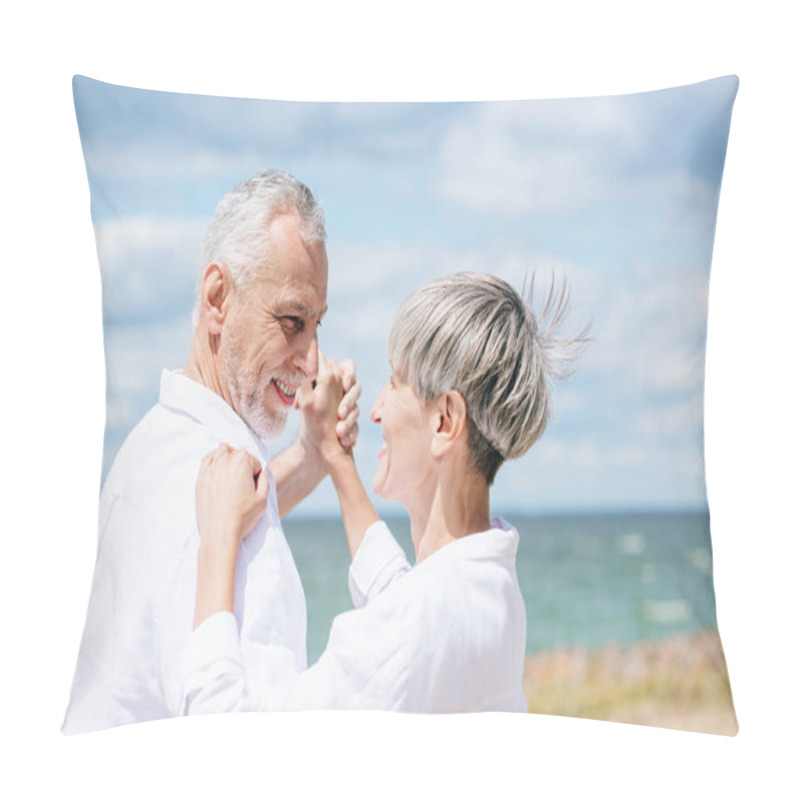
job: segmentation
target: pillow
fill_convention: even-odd
[[[259,170],[279,167],[311,187],[324,210],[328,235],[328,312],[319,336],[326,356],[355,359],[363,390],[357,460],[364,477],[371,476],[381,445],[380,428],[367,415],[388,376],[387,337],[394,314],[403,298],[428,279],[459,271],[493,272],[521,291],[535,274],[534,291],[553,277],[569,286],[573,324],[590,323],[591,340],[572,378],[553,387],[554,415],[544,436],[524,458],[503,465],[492,488],[492,511],[507,518],[520,533],[516,569],[528,619],[523,686],[529,711],[733,735],[737,726],[716,616],[703,455],[703,376],[710,262],[727,139],[738,79],[730,76],[681,87],[627,96],[533,101],[436,103],[299,103],[174,94],[119,87],[76,75],[73,86],[102,278],[107,397],[103,484],[123,443],[158,401],[162,370],[183,368],[192,342],[192,308],[205,228],[221,196]],[[114,633],[155,612],[160,585],[149,586],[148,552],[119,552],[100,541],[92,598],[64,730],[73,733],[168,715],[168,708],[131,685],[119,712],[78,713],[81,705],[97,709],[106,702],[103,660],[117,665],[155,658],[155,644],[125,650]],[[349,557],[335,491],[327,480],[291,512],[283,524],[307,607],[307,663],[322,655],[334,617],[351,607],[348,584]],[[402,508],[371,498],[413,563],[413,553]],[[190,631],[194,557],[172,551],[163,558],[185,559],[180,629]],[[268,450],[276,454],[296,440],[300,422],[295,414]],[[126,456],[124,470],[144,469],[158,454],[135,451],[141,460]],[[140,584],[142,608],[127,604],[124,581]],[[173,477],[181,498],[192,492],[196,473]],[[101,526],[122,504],[101,500]],[[113,609],[94,596],[103,590],[116,599]],[[155,512],[142,500],[140,522]]]

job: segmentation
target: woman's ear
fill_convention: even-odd
[[[435,428],[432,440],[432,452],[434,456],[444,455],[467,431],[466,405],[462,395],[457,390],[451,390],[435,400],[434,417]]]
[[[208,265],[204,274],[201,291],[202,307],[206,317],[209,335],[220,335],[227,313],[232,293],[232,282],[230,274],[225,266],[215,262]]]

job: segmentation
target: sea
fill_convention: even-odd
[[[516,569],[527,612],[527,653],[532,654],[561,647],[595,647],[614,643],[622,646],[645,640],[655,640],[717,626],[713,584],[709,516],[707,512],[671,511],[539,516],[504,515],[518,530],[520,538]],[[352,608],[347,583],[350,556],[340,519],[296,519],[287,517],[284,526],[306,593],[308,616],[308,659],[311,664],[323,653],[334,616]],[[407,518],[385,520],[413,565],[414,559]]]

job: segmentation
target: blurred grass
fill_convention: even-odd
[[[625,647],[610,645],[595,649],[560,649],[527,657],[523,679],[530,713],[595,719],[733,736],[738,730],[726,665],[717,629],[659,641],[648,641]]]

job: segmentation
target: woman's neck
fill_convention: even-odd
[[[489,526],[489,487],[482,478],[471,474],[454,481],[439,481],[427,501],[414,508],[408,508],[411,525],[411,535],[418,564],[441,547],[467,535],[487,530]]]

